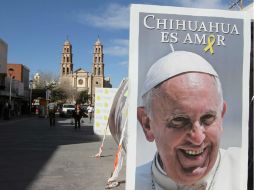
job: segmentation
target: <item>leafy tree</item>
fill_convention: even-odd
[[[57,87],[58,88],[54,88],[51,93],[51,100],[55,102],[62,103],[66,102],[66,101],[68,98],[68,96],[66,92],[63,88]]]
[[[76,102],[81,103],[87,103],[90,97],[90,95],[89,95],[87,90],[86,90],[79,92],[79,93],[77,97]]]

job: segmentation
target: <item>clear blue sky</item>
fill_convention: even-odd
[[[0,38],[4,40],[8,45],[8,63],[18,63],[23,64],[30,68],[30,75],[40,71],[53,73],[55,75],[59,75],[62,47],[67,35],[73,47],[73,56],[74,70],[81,68],[91,72],[92,60],[92,53],[93,45],[99,35],[100,40],[104,46],[105,75],[111,77],[113,87],[118,87],[122,79],[128,76],[128,57],[129,19],[129,5],[132,3],[141,4],[141,3],[162,5],[179,6],[202,8],[210,8],[227,9],[234,0],[166,0],[106,0],[1,0],[0,11]],[[243,5],[248,5],[253,0],[246,0]]]

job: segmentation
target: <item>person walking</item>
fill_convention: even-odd
[[[75,124],[75,129],[79,128],[80,130],[80,125],[81,127],[80,122],[80,121],[83,115],[83,112],[79,104],[76,104],[75,106],[75,110],[73,112],[73,116]]]
[[[56,105],[54,102],[50,102],[48,105],[48,112],[50,124],[50,128],[52,126],[55,126],[55,119]]]
[[[88,115],[90,123],[91,123],[91,122],[93,115],[94,108],[93,107],[90,103],[88,107],[87,106]]]

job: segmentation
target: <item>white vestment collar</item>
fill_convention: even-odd
[[[158,160],[158,154],[157,152],[152,163],[152,169],[151,167],[152,173],[152,179],[156,190],[162,189],[165,190],[206,190],[208,186],[209,190],[210,188],[213,184],[210,183],[214,183],[214,178],[217,172],[220,162],[220,151],[215,162],[215,163],[212,169],[202,180],[197,183],[193,185],[188,185],[178,184],[168,177],[165,172],[161,167]]]

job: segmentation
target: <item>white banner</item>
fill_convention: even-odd
[[[98,135],[104,135],[105,129],[107,125],[109,115],[111,106],[116,92],[117,92],[117,88],[95,88],[95,103],[94,122],[94,133]],[[108,128],[107,135],[110,135],[110,131]]]

